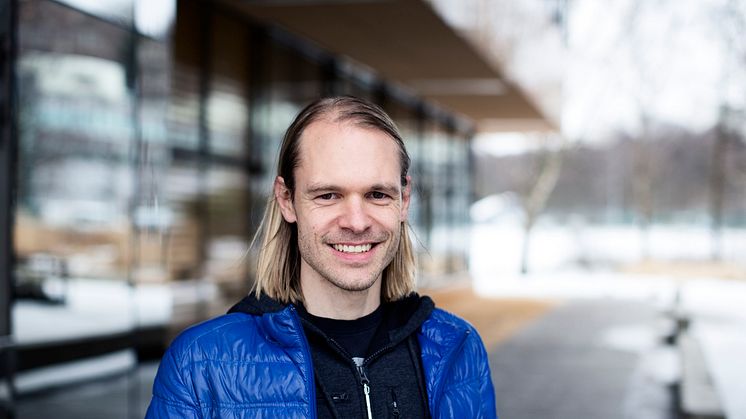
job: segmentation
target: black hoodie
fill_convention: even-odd
[[[421,362],[417,331],[433,310],[434,304],[430,298],[414,294],[394,302],[384,303],[381,325],[375,333],[369,354],[359,367],[342,347],[309,321],[302,307],[298,307],[305,333],[312,351],[317,400],[318,418],[368,418],[368,404],[364,390],[366,383],[369,390],[368,401],[373,418],[425,418],[429,416],[424,376]],[[249,295],[229,311],[258,314],[281,310],[283,305],[265,296],[259,299]]]

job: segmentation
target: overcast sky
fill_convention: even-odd
[[[746,97],[746,0],[572,0],[568,2],[566,50],[562,75],[563,89],[561,126],[566,137],[573,141],[603,143],[621,132],[638,135],[643,113],[652,120],[686,127],[693,130],[704,130],[716,123],[721,106],[726,104],[735,109],[744,109]],[[476,139],[475,150],[502,154],[519,152],[531,144],[515,134],[497,140],[488,136]],[[522,62],[518,74],[524,74],[534,68],[542,72],[542,45],[525,42],[520,47],[537,51],[524,51],[521,55],[539,57]]]
[[[743,66],[735,62],[744,42],[727,33],[737,24],[739,17],[735,10],[743,11],[744,1],[712,0],[660,0],[654,1],[632,0],[576,0],[571,3],[568,25],[568,65],[565,80],[565,98],[563,114],[564,133],[572,138],[582,137],[588,141],[601,140],[611,132],[621,130],[638,133],[642,112],[652,119],[684,126],[694,130],[706,129],[716,122],[721,104],[727,103],[735,107],[743,107]]]

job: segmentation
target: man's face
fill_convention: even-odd
[[[301,282],[306,286],[318,284],[346,291],[363,291],[380,282],[382,271],[393,259],[399,244],[402,222],[406,220],[409,203],[409,186],[403,188],[400,181],[400,162],[397,145],[387,134],[377,130],[359,127],[349,122],[337,123],[321,120],[313,123],[306,128],[300,140],[300,162],[295,171],[295,191],[292,197],[279,176],[274,187],[285,221],[297,223],[299,249],[302,258],[301,269]]]

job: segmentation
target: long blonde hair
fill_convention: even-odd
[[[377,129],[385,133],[395,141],[399,150],[402,188],[407,186],[407,175],[411,161],[398,129],[392,120],[380,107],[359,98],[348,96],[341,96],[316,100],[301,111],[285,133],[278,160],[278,176],[282,177],[292,197],[295,187],[294,170],[299,162],[299,140],[305,129],[313,122],[323,118],[330,118],[336,122],[348,121],[363,127]],[[273,193],[268,200],[264,215],[254,240],[260,239],[260,243],[256,275],[253,290],[257,297],[263,293],[272,298],[283,303],[303,302],[303,298],[300,286],[300,268],[301,258],[298,246],[296,224],[286,222],[282,216],[278,202]],[[406,221],[401,221],[399,246],[391,262],[384,270],[382,276],[382,301],[391,301],[399,299],[413,292],[415,288],[415,256]]]

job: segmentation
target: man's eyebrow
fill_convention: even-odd
[[[339,187],[332,184],[316,183],[308,185],[304,192],[311,194],[315,193],[322,192],[336,191],[340,189]]]
[[[304,191],[305,193],[310,194],[318,193],[323,192],[328,192],[339,191],[341,188],[338,186],[332,184],[320,183],[314,183],[309,185]],[[369,189],[375,191],[379,191],[388,193],[392,195],[396,195],[400,193],[400,189],[397,184],[389,183],[383,183],[381,184],[376,184],[372,185]]]
[[[400,193],[401,192],[399,186],[395,184],[389,183],[386,183],[382,184],[377,184],[373,185],[370,189],[372,190],[384,192],[388,193],[392,195],[396,195]]]

